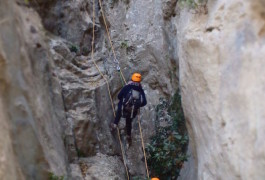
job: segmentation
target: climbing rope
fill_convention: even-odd
[[[111,47],[114,57],[114,61],[117,65],[117,69],[120,73],[120,74],[122,81],[121,80],[123,87],[125,82],[126,85],[127,83],[123,74],[122,70],[120,69],[119,62],[116,55],[112,42],[107,25],[105,17],[103,10],[102,2],[103,1],[99,0],[99,3],[103,19],[105,27]],[[140,132],[141,139],[143,151],[144,153],[145,163],[147,175],[148,179],[149,179],[149,174],[147,160],[145,150],[144,142],[142,134],[142,130],[140,120],[140,116],[139,114],[138,117],[138,121]],[[105,80],[107,83],[109,94],[111,100],[114,117],[116,116],[112,98],[111,95],[108,81],[104,76],[98,67],[93,58],[93,61],[101,75]],[[121,142],[119,129],[117,127],[118,133],[118,135],[122,152],[122,154],[127,175],[128,179],[129,180],[129,176],[127,168],[125,161],[124,155],[124,151],[122,147],[122,143]],[[94,20],[95,16],[94,11],[94,0],[93,1],[93,30],[92,51],[93,53],[94,35]],[[140,114],[140,112],[138,113]]]
[[[109,41],[114,57],[114,61],[117,65],[117,69],[120,73],[125,84],[127,84],[127,83],[123,74],[122,70],[120,69],[119,62],[117,59],[117,57],[112,43],[109,31],[107,25],[103,9],[102,2],[103,1],[99,0],[99,3],[103,19],[105,27],[108,37]]]
[[[92,30],[93,34],[91,46],[92,46],[91,54],[91,58],[98,71],[102,77],[105,81],[107,85],[109,95],[111,102],[113,113],[114,117],[117,117],[116,116],[113,100],[111,94],[110,88],[108,80],[103,74],[100,70],[94,59],[94,47],[95,31],[94,29],[95,25],[95,0],[93,0],[93,32]],[[124,151],[123,149],[121,140],[120,135],[119,129],[117,128],[118,135],[121,149],[122,153],[122,156],[126,172],[128,180],[129,180],[129,175],[127,166],[125,160]]]
[[[107,86],[111,102],[112,106],[112,108],[114,116],[115,116],[115,109],[113,104],[113,100],[110,92],[110,88],[108,80],[103,74],[96,63],[94,59],[94,47],[95,31],[95,27],[94,29],[95,23],[95,6],[94,1],[96,0],[93,0],[93,29],[92,33],[93,31],[92,44],[91,42],[92,46],[91,44],[92,48],[91,53],[91,58],[98,71],[107,84]]]
[[[140,133],[142,145],[144,156],[145,160],[145,164],[147,173],[148,180],[149,178],[149,174],[147,162],[145,150],[144,139],[143,141],[142,130],[140,120],[140,116],[139,114],[138,117],[138,121]],[[140,110],[139,109],[139,113],[140,115]]]

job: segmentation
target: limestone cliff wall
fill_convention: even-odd
[[[13,1],[0,1],[0,101],[0,122],[1,126],[0,135],[0,179],[8,180],[17,179],[48,179],[49,171],[59,175],[67,175],[67,157],[63,142],[64,137],[62,129],[65,116],[61,93],[61,88],[59,82],[53,75],[54,66],[48,50],[44,30],[36,12],[23,6],[20,6]]]
[[[265,52],[265,39],[264,35],[265,21],[265,5],[264,1],[258,0],[247,1],[239,0],[230,1],[220,0],[215,1],[209,0],[207,4],[208,12],[203,10],[201,12],[197,10],[186,8],[179,9],[179,15],[173,20],[178,30],[177,36],[178,40],[178,47],[180,66],[180,81],[184,110],[187,121],[190,137],[190,143],[193,157],[193,163],[189,163],[186,167],[181,179],[188,179],[192,176],[202,180],[221,179],[252,179],[259,180],[264,179],[265,157],[265,146],[264,139],[265,133],[264,92],[265,76],[263,68],[265,64],[264,58]]]
[[[180,179],[190,180],[199,179],[205,180],[218,179],[251,179],[260,180],[264,178],[265,144],[263,139],[265,135],[264,108],[264,73],[263,69],[265,49],[265,17],[264,0],[243,1],[209,0],[205,5],[194,8],[179,5],[177,0],[147,0],[123,1],[109,0],[104,2],[102,9],[96,2],[96,27],[95,60],[101,70],[109,80],[111,85],[111,95],[115,98],[122,85],[110,47],[100,10],[104,9],[115,51],[126,79],[130,79],[131,72],[138,71],[143,75],[143,86],[147,95],[148,104],[142,111],[141,117],[146,143],[154,131],[155,107],[161,97],[169,97],[177,90],[179,78],[183,105],[190,137],[189,160],[184,166]],[[27,2],[23,0],[0,0],[0,124],[2,129],[0,133],[0,179],[47,179],[49,171],[59,175],[69,175],[69,179],[94,179],[98,178],[125,179],[123,166],[117,137],[110,133],[108,126],[113,117],[106,84],[95,67],[90,55],[91,51],[92,13],[92,1],[49,1],[39,0]],[[126,161],[131,175],[144,177],[145,173],[138,127],[135,120],[133,124],[133,146],[126,153]]]
[[[50,1],[38,0],[34,1],[14,0],[6,1],[0,0],[0,77],[1,81],[0,102],[1,115],[0,124],[5,128],[1,133],[1,149],[0,179],[48,179],[48,171],[58,175],[67,176],[71,179],[93,179],[98,178],[125,179],[125,173],[121,158],[121,154],[117,135],[109,132],[109,123],[114,119],[106,84],[96,68],[91,58],[92,18],[92,1]],[[142,125],[145,142],[154,134],[155,107],[161,97],[168,97],[174,94],[178,85],[177,80],[178,73],[177,56],[174,49],[176,40],[169,37],[176,32],[174,26],[169,30],[163,27],[165,17],[163,9],[163,3],[159,1],[110,1],[103,1],[103,6],[115,51],[126,80],[130,80],[131,73],[137,71],[143,74],[143,87],[146,92],[148,104],[142,111],[141,116]],[[96,23],[95,60],[100,69],[109,80],[111,94],[117,104],[116,97],[122,86],[107,36],[98,2],[96,2]],[[145,177],[145,169],[138,126],[136,119],[133,124],[133,147],[126,152],[126,162],[128,166],[130,175]],[[123,119],[121,123],[121,129],[125,128]],[[121,130],[123,141],[125,132]]]

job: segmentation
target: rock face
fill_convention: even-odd
[[[111,95],[117,104],[116,97],[122,85],[104,25],[101,10],[104,10],[114,49],[125,77],[128,81],[133,72],[138,71],[143,75],[143,87],[147,95],[148,105],[143,109],[140,117],[145,143],[154,132],[155,105],[159,103],[159,98],[171,96],[178,87],[178,79],[180,79],[183,108],[185,113],[190,139],[189,151],[190,157],[183,170],[179,179],[190,180],[200,179],[204,180],[219,179],[247,179],[260,180],[265,177],[265,150],[264,93],[265,75],[263,70],[265,49],[265,4],[263,0],[244,1],[240,0],[228,1],[222,0],[210,1],[194,9],[177,5],[186,1],[168,0],[143,0],[125,1],[109,0],[103,2],[102,8],[96,0],[95,50],[94,61],[109,81]],[[28,1],[20,0],[0,0],[0,125],[0,179],[8,180],[19,179],[49,179],[49,171],[58,176],[63,176],[69,179],[126,179],[117,135],[110,133],[108,125],[114,119],[106,83],[96,68],[91,57],[92,19],[92,0],[86,1],[80,0],[76,1],[66,0],[57,1],[45,0]],[[145,172],[138,126],[136,119],[133,124],[133,146],[125,152],[126,160],[130,175],[144,177]],[[122,119],[120,123],[123,143],[125,138]]]
[[[68,154],[73,164],[79,164],[78,156],[88,157],[92,158],[98,153],[113,155],[121,155],[117,134],[110,134],[108,125],[114,118],[108,93],[106,83],[96,68],[90,55],[91,46],[92,16],[92,1],[84,2],[67,2],[48,3],[49,8],[48,15],[42,15],[44,24],[53,34],[61,38],[50,36],[51,41],[50,45],[63,91],[63,95],[67,114],[67,119],[68,129],[66,133]],[[119,74],[116,70],[116,66],[104,25],[100,9],[104,10],[114,49],[125,77],[128,81],[133,72],[138,71],[144,76],[143,86],[146,91],[147,95],[148,106],[144,109],[141,117],[145,142],[153,134],[155,114],[154,105],[158,103],[159,98],[172,95],[177,87],[177,76],[175,71],[177,68],[177,62],[176,57],[173,51],[168,51],[169,48],[173,49],[168,38],[168,32],[162,28],[164,22],[163,19],[162,2],[157,2],[149,7],[150,2],[138,0],[133,3],[127,2],[105,2],[101,8],[97,3],[95,7],[96,13],[96,34],[94,59],[98,66],[110,83],[110,91],[111,95],[115,100],[118,93],[122,86]],[[137,120],[135,120],[133,127],[133,146],[126,153],[126,162],[131,176],[145,176],[145,166],[142,160],[143,156]],[[71,13],[71,18],[59,15]],[[88,166],[92,166],[91,161],[83,161]],[[71,48],[73,44],[77,45],[76,51]],[[88,54],[83,53],[84,48],[88,48]],[[87,39],[79,35],[87,33]],[[79,22],[78,26],[73,26],[73,22]],[[125,138],[122,129],[122,142]],[[122,119],[121,124],[121,130],[124,126]],[[100,160],[96,157],[94,161]],[[82,11],[76,11],[77,8]],[[73,147],[77,147],[77,151]]]
[[[123,167],[123,163],[119,159],[117,156],[110,156],[98,153],[97,155],[89,158],[80,159],[80,163],[81,169],[85,169],[85,180],[102,179],[121,180],[126,178],[124,176],[126,172],[125,171],[122,167]],[[90,164],[90,166],[86,166],[86,164]]]
[[[180,15],[173,20],[176,24],[178,31],[177,35],[180,66],[180,82],[182,94],[184,110],[188,124],[190,139],[190,145],[194,158],[193,165],[187,168],[181,179],[189,179],[192,175],[198,179],[208,180],[213,179],[252,179],[259,180],[265,178],[265,144],[263,139],[265,135],[264,108],[264,90],[265,76],[263,68],[265,64],[264,60],[265,48],[265,40],[264,36],[265,22],[265,2],[260,0],[246,1],[241,0],[229,1],[219,0],[217,1],[209,1],[207,5],[208,13],[200,12],[191,13],[195,10],[184,9],[180,10]],[[190,170],[194,173],[188,173]],[[186,173],[189,177],[185,176]]]
[[[142,111],[140,118],[145,142],[154,132],[155,106],[161,97],[168,97],[177,90],[179,77],[184,110],[190,137],[189,154],[191,155],[182,172],[180,179],[190,180],[199,179],[253,179],[258,180],[263,179],[265,166],[264,121],[264,73],[262,69],[264,64],[265,5],[263,0],[245,1],[241,0],[227,1],[222,0],[210,1],[204,6],[200,6],[195,9],[179,6],[177,0],[145,0],[123,1],[109,0],[103,2],[103,8],[96,1],[96,32],[94,61],[109,81],[111,95],[117,105],[116,97],[122,85],[104,25],[100,10],[104,10],[114,49],[125,77],[128,81],[133,72],[138,71],[143,75],[143,86],[146,92],[148,104]],[[27,5],[24,0],[0,2],[0,124],[2,128],[0,132],[0,179],[48,179],[49,172],[72,179],[125,179],[125,170],[123,164],[117,135],[110,133],[108,125],[114,119],[106,83],[95,66],[91,57],[92,19],[92,0],[86,1],[49,1],[37,0]],[[133,146],[125,152],[126,160],[130,175],[144,177],[145,172],[138,125],[136,119],[133,124]],[[121,120],[120,126],[124,143],[124,121]]]
[[[20,6],[12,1],[0,1],[0,21],[1,25],[0,32],[0,110],[1,137],[0,142],[0,179],[48,179],[48,173],[49,171],[59,175],[66,175],[68,162],[63,142],[64,137],[62,129],[65,119],[65,115],[61,93],[61,88],[58,79],[53,76],[54,70],[53,62],[48,50],[44,31],[37,13],[21,4]]]
[[[114,119],[106,83],[96,68],[91,58],[92,18],[92,1],[47,1],[39,0],[33,1],[11,0],[5,2],[0,0],[0,81],[0,123],[4,130],[0,132],[0,179],[48,179],[49,173],[74,179],[125,179],[125,172],[121,158],[121,154],[117,135],[110,133],[108,125]],[[176,32],[174,28],[170,29],[164,28],[164,19],[168,19],[175,12],[169,7],[175,5],[176,1],[168,2],[164,10],[162,1],[110,1],[103,1],[103,8],[96,2],[95,49],[94,60],[109,81],[111,95],[117,104],[116,97],[122,86],[107,36],[100,10],[104,10],[107,22],[115,51],[126,80],[130,79],[131,74],[136,71],[143,75],[143,87],[146,91],[148,104],[141,112],[141,121],[145,143],[153,133],[155,116],[154,106],[159,102],[159,97],[168,97],[175,92],[177,86],[177,57],[175,51],[175,39],[170,39],[170,34]],[[145,177],[145,169],[137,120],[133,124],[133,146],[126,153],[126,162],[131,176]],[[125,138],[123,129],[125,121],[121,120],[122,142]]]

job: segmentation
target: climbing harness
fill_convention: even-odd
[[[103,74],[100,70],[94,59],[94,48],[95,32],[94,27],[95,29],[95,0],[93,0],[93,33],[92,42],[91,46],[92,46],[91,54],[91,58],[98,71],[106,83],[107,85],[109,97],[111,101],[112,108],[114,117],[116,117],[116,115],[113,100],[111,94],[110,88],[108,80]],[[99,3],[103,19],[105,27],[111,47],[114,57],[114,63],[116,64],[116,68],[120,75],[122,84],[124,87],[124,83],[126,85],[127,83],[124,76],[119,64],[119,62],[117,59],[111,39],[107,25],[105,18],[105,16],[103,10],[102,2],[103,1],[99,0]],[[144,141],[143,139],[141,126],[140,121],[140,117],[138,114],[138,120],[140,132],[141,139],[143,151],[144,153],[145,163],[147,175],[147,176],[149,180],[149,174],[146,156],[145,151]],[[121,140],[119,128],[117,128],[117,131],[119,139],[122,155],[123,161],[125,168],[128,180],[130,179],[129,176],[128,169],[125,160],[124,150],[122,146],[122,142]]]

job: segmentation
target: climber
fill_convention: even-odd
[[[115,119],[114,121],[115,122],[110,124],[111,131],[115,130],[117,127],[121,117],[126,118],[126,127],[127,139],[126,137],[129,146],[130,146],[132,142],[131,133],[132,125],[132,121],[136,116],[138,112],[139,108],[145,106],[147,103],[146,99],[145,94],[140,83],[141,81],[141,74],[135,72],[132,76],[131,80],[128,84],[124,86],[118,95],[118,97],[119,101]]]

